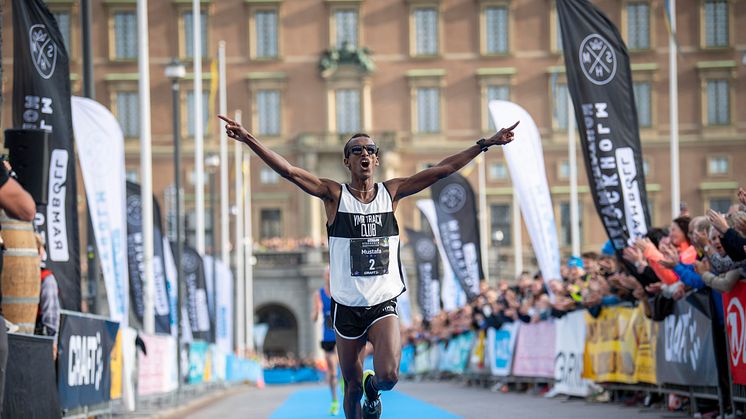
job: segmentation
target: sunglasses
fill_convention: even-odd
[[[373,144],[369,144],[367,145],[355,145],[349,148],[349,153],[352,154],[357,155],[361,155],[363,151],[364,148],[370,156],[378,153],[378,149],[377,145]]]

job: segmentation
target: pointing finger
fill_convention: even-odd
[[[504,130],[508,131],[511,131],[517,127],[519,125],[520,121],[518,121],[510,127]]]
[[[217,115],[218,117],[227,123],[231,125],[237,125],[237,123],[228,117],[223,115]]]

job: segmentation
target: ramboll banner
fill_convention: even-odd
[[[417,274],[417,302],[422,314],[424,320],[430,322],[440,310],[440,276],[438,260],[440,256],[432,234],[428,234],[410,229],[406,227],[406,233],[414,254]]]

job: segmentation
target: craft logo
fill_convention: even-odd
[[[103,351],[101,335],[97,332],[95,336],[91,336],[71,335],[69,339],[68,372],[68,383],[69,387],[92,385],[98,390],[102,379],[104,370]]]
[[[49,79],[54,74],[57,58],[57,48],[45,25],[41,24],[35,24],[29,30],[29,38],[31,57],[34,64],[40,76],[45,79]]]
[[[136,226],[142,226],[142,210],[141,199],[140,195],[131,195],[127,197],[126,207],[127,215],[127,221],[129,225]]]
[[[466,192],[463,186],[456,184],[448,184],[442,191],[439,198],[439,207],[445,212],[449,214],[455,213],[462,209],[466,201]]]
[[[426,239],[422,239],[417,241],[416,246],[416,251],[419,256],[424,260],[431,260],[435,255],[435,250],[436,252],[435,246],[431,240]]]
[[[744,308],[738,298],[732,298],[728,305],[726,313],[726,323],[730,338],[730,352],[731,362],[733,366],[737,366],[742,363],[746,364],[746,323],[744,315]]]
[[[617,61],[615,53],[610,43],[604,38],[597,34],[591,34],[586,37],[580,45],[579,54],[580,65],[586,78],[593,83],[597,85],[604,85],[610,82],[614,78],[617,67]]]

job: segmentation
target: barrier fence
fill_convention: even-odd
[[[500,328],[466,332],[446,341],[417,343],[403,347],[400,373],[404,376],[429,377],[455,373],[466,379],[492,383],[533,382],[554,384],[550,394],[585,397],[591,393],[591,383],[598,383],[608,390],[631,390],[678,394],[691,398],[692,409],[696,409],[696,399],[721,400],[712,331],[713,326],[707,294],[694,294],[676,303],[673,312],[660,323],[646,318],[642,307],[605,307],[596,319],[585,311],[574,311],[560,318],[532,324],[517,322],[505,324]],[[730,387],[735,402],[746,403],[746,388],[741,381],[746,353],[731,349],[731,373],[735,377]],[[739,335],[746,327],[740,313],[726,315],[728,342],[743,344]],[[737,297],[746,296],[746,286],[736,290]]]

